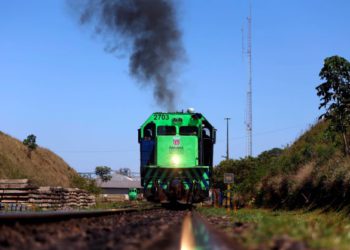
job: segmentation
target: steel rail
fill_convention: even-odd
[[[196,211],[191,211],[185,218],[182,227],[181,239],[181,243],[180,250],[191,250],[195,249],[198,250],[202,249],[221,250],[240,250],[244,249],[241,245],[234,240],[228,237],[225,232],[221,232],[215,228],[210,224]]]
[[[132,208],[118,209],[96,210],[92,210],[70,211],[55,211],[33,212],[18,212],[0,213],[0,224],[30,223],[43,223],[54,222],[72,219],[81,218],[86,218],[106,216],[127,213],[138,212],[156,209],[159,209],[159,207],[149,207],[147,208]]]

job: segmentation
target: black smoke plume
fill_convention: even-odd
[[[152,86],[155,99],[159,105],[165,105],[168,110],[173,110],[176,96],[174,91],[176,80],[176,70],[178,63],[182,61],[184,54],[181,38],[181,33],[177,24],[175,3],[171,0],[84,0],[80,4],[80,23],[83,25],[94,25],[94,33],[103,36],[107,44],[105,48],[106,52],[113,53],[122,49],[130,54],[130,74],[138,80],[143,85],[148,86]]]

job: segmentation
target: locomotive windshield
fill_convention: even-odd
[[[160,135],[176,135],[176,127],[174,126],[158,126],[157,130],[157,134]]]
[[[184,126],[180,127],[180,135],[192,135],[197,136],[198,134],[198,128],[195,126]]]

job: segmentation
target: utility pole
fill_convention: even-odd
[[[227,138],[226,143],[226,160],[229,160],[229,120],[232,118],[223,118],[225,119],[227,124],[226,123],[227,127],[227,136],[226,140]]]

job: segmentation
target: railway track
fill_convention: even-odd
[[[180,250],[191,249],[202,249],[225,250],[239,250],[243,249],[239,244],[232,239],[227,237],[225,232],[219,231],[211,225],[198,213],[198,212],[194,211],[186,215],[184,219],[182,227],[181,244]]]
[[[106,216],[113,215],[129,213],[144,211],[156,209],[161,209],[158,207],[150,207],[148,208],[142,208],[144,209],[136,208],[110,209],[102,210],[96,210],[60,211],[31,212],[20,212],[14,213],[12,212],[0,214],[0,224],[28,223],[46,223],[58,221],[62,221],[70,219],[86,218]]]
[[[124,249],[128,250],[137,249],[184,249],[228,249],[239,250],[243,248],[214,228],[200,215],[195,211],[162,209],[158,208],[136,209],[135,208],[97,211],[60,212],[28,213],[0,215],[0,249]]]

